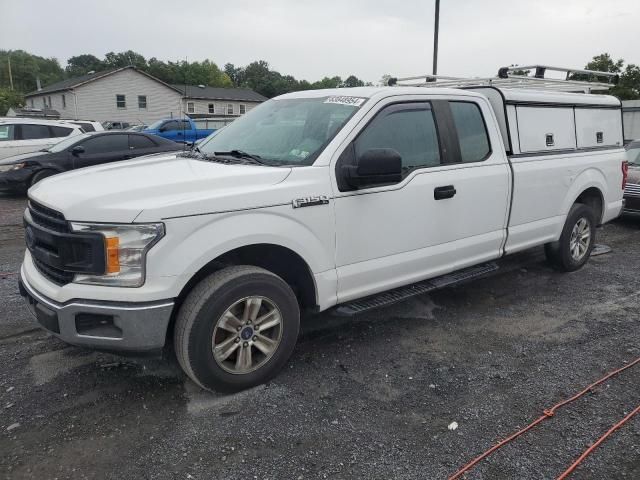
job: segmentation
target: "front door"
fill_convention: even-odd
[[[338,300],[342,302],[442,274],[499,256],[505,235],[510,191],[510,174],[497,128],[486,128],[484,117],[491,119],[488,103],[476,103],[477,97],[471,97],[471,101],[450,102],[441,100],[404,103],[390,103],[371,113],[369,122],[347,147],[355,158],[371,148],[392,148],[401,154],[404,178],[397,184],[336,192],[335,200],[336,224],[336,262],[338,278]],[[335,171],[340,176],[340,163],[346,157],[344,152]]]

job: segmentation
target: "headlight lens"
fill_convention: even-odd
[[[25,163],[17,163],[19,164],[1,165],[0,166],[0,172],[6,172],[8,171],[22,169],[25,165]]]
[[[146,255],[150,248],[164,236],[165,231],[163,223],[123,225],[119,224],[92,224],[71,222],[72,231],[99,233],[103,235],[105,240],[106,262],[107,267],[105,275],[97,275],[77,274],[74,279],[74,283],[124,287],[138,287],[144,284],[145,276]]]

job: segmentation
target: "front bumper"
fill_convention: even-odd
[[[19,285],[21,295],[25,297],[32,313],[42,327],[65,342],[75,345],[116,352],[145,353],[157,352],[162,349],[165,343],[166,334],[174,306],[173,299],[146,303],[78,300],[73,300],[63,303],[55,302],[35,290],[21,273]]]
[[[34,172],[29,167],[17,170],[12,170],[4,172],[0,172],[0,192],[15,193],[23,193],[28,190],[29,182]]]

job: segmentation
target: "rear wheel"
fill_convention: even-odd
[[[174,345],[177,359],[187,375],[201,387],[209,390],[228,391],[240,390],[266,382],[278,373],[292,354],[299,332],[299,309],[296,297],[290,287],[281,278],[266,270],[251,266],[236,266],[223,269],[202,280],[188,295],[180,310],[176,321]]]
[[[553,267],[561,271],[568,272],[574,271],[580,269],[588,260],[595,243],[595,216],[591,208],[583,204],[574,204],[571,209],[568,215],[559,241],[550,243],[545,245],[545,251],[547,259]]]
[[[54,171],[49,169],[50,170],[41,170],[37,172],[33,175],[31,179],[30,186],[34,185],[43,179],[53,175],[57,172]]]

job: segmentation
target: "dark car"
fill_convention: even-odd
[[[629,143],[626,147],[629,167],[626,187],[624,193],[625,206],[624,213],[629,213],[640,214],[640,140],[636,140]]]
[[[104,163],[129,159],[145,155],[157,153],[183,150],[184,146],[157,136],[142,133],[130,132],[111,131],[105,132],[85,133],[69,137],[50,147],[37,152],[13,156],[0,161],[0,191],[18,193],[25,192],[28,188],[44,178],[59,173],[79,168],[97,165]]]

